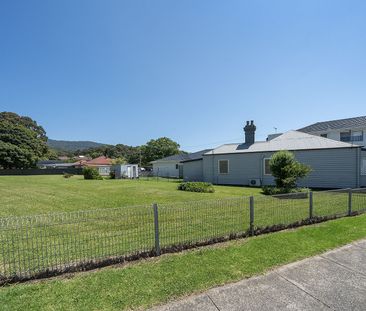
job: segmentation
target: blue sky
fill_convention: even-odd
[[[183,149],[192,151],[228,142],[237,142],[243,139],[243,126],[246,120],[255,120],[258,139],[263,139],[277,127],[279,131],[295,129],[317,121],[362,115],[366,113],[366,1],[307,0],[303,1],[214,1],[210,0],[124,1],[65,0],[61,1],[13,0],[0,2],[0,110],[11,111],[34,118],[45,128],[50,138],[72,140],[91,140],[108,143],[142,144],[152,138],[167,136],[179,142]]]

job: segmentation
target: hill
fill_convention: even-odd
[[[83,150],[85,149],[98,147],[105,146],[106,144],[94,142],[92,141],[70,141],[58,140],[48,139],[48,146],[53,149],[58,150],[64,151],[73,152],[77,150]]]

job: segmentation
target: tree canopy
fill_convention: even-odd
[[[30,168],[36,166],[37,161],[48,156],[49,151],[47,145],[47,138],[46,133],[42,126],[38,125],[37,122],[28,117],[20,116],[15,113],[9,112],[0,112],[0,166],[4,168]]]
[[[271,157],[270,164],[271,173],[275,178],[275,183],[278,188],[283,188],[288,189],[295,188],[298,179],[303,178],[311,171],[310,167],[299,162],[295,158],[294,153],[287,151],[278,151]]]
[[[122,144],[101,146],[102,147],[91,148],[84,150],[79,150],[74,153],[74,155],[85,155],[94,158],[104,155],[110,158],[117,159],[124,159],[126,163],[135,164],[141,164],[145,166],[148,165],[152,161],[162,158],[180,153],[179,144],[171,139],[166,137],[161,138],[151,140],[144,145],[135,147]]]
[[[142,146],[142,151],[144,162],[144,163],[148,163],[155,160],[180,153],[179,149],[180,145],[176,142],[166,137],[162,137],[155,140],[153,139],[147,142],[146,145]]]

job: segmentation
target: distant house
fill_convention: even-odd
[[[110,174],[111,168],[113,164],[113,160],[109,158],[104,156],[101,156],[91,160],[81,160],[74,163],[73,164],[74,167],[93,167],[97,169],[100,175],[104,176],[108,176]]]
[[[320,122],[315,123],[305,127],[299,129],[298,131],[319,136],[339,141],[352,143],[357,145],[366,146],[366,115],[358,117],[343,119]]]
[[[183,176],[185,180],[207,181],[215,184],[234,185],[253,185],[257,186],[274,184],[274,179],[270,172],[269,160],[274,153],[281,150],[288,150],[293,152],[297,160],[310,166],[312,170],[310,174],[299,182],[299,186],[319,188],[341,188],[366,186],[366,151],[359,145],[334,140],[297,131],[290,131],[266,141],[255,141],[255,135],[256,127],[253,121],[248,122],[244,128],[245,134],[245,141],[241,143],[225,144],[205,153],[194,161],[183,161]]]
[[[182,178],[183,174],[182,168],[183,168],[182,164],[181,163],[185,158],[186,160],[186,154],[180,154],[174,155],[153,161],[151,163],[153,166],[153,175],[155,176],[171,178]]]
[[[176,155],[171,156],[154,161],[151,162],[153,166],[153,172],[154,176],[174,178],[183,178],[183,163],[189,161],[193,161],[197,159],[202,157],[202,153],[203,154],[211,150],[212,149],[207,149],[192,153],[187,154],[183,153]]]
[[[66,163],[62,161],[58,160],[43,160],[37,162],[37,167],[41,169],[63,169],[70,168],[74,167],[73,163]]]

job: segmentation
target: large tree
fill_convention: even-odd
[[[20,116],[15,113],[9,112],[0,112],[0,167],[7,168],[28,168],[35,167],[38,160],[47,157],[49,151],[47,145],[47,138],[45,130],[35,121],[28,117]]]
[[[143,164],[147,164],[152,161],[180,153],[179,149],[180,145],[176,142],[166,137],[162,137],[155,140],[153,139],[146,143],[147,144],[141,147],[141,148],[143,159]]]

